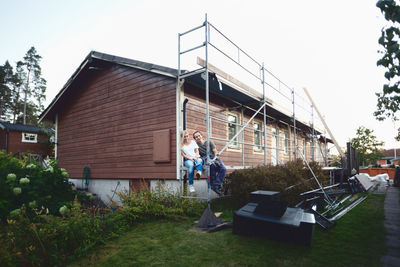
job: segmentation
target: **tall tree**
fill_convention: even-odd
[[[379,52],[383,56],[377,61],[377,65],[386,68],[386,71],[384,75],[387,80],[387,84],[384,84],[382,92],[376,94],[378,98],[377,105],[377,109],[374,113],[374,116],[379,120],[384,120],[389,117],[395,120],[399,120],[397,113],[400,109],[400,31],[400,6],[398,0],[379,0],[376,5],[381,11],[388,23],[381,31],[381,36],[378,41],[382,48]],[[400,140],[400,131],[395,139]]]
[[[23,104],[24,102],[23,111],[23,124],[26,124],[26,119],[27,103],[32,95],[36,101],[38,106],[38,110],[42,110],[43,106],[42,104],[45,99],[46,84],[46,80],[41,77],[41,70],[40,63],[41,57],[33,46],[27,52],[22,61],[17,63],[17,69],[19,65],[22,69],[22,72],[19,73],[23,86],[23,93],[24,97]]]
[[[12,79],[13,75],[13,71],[12,67],[7,60],[4,65],[0,67],[0,119],[6,120],[8,116],[9,111],[11,107],[12,91],[10,84],[11,84]]]
[[[361,165],[366,166],[370,164],[375,164],[378,159],[385,155],[380,152],[380,147],[384,145],[384,142],[378,141],[376,137],[373,133],[373,131],[361,125],[357,130],[356,137],[351,139],[351,146],[357,149],[359,157],[360,163]]]

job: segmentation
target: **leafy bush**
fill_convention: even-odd
[[[54,216],[48,213],[47,209],[29,209],[24,204],[17,211],[13,211],[13,217],[6,220],[0,227],[0,261],[2,266],[30,265],[35,266],[43,266],[64,265],[76,257],[83,256],[89,250],[98,244],[102,244],[109,239],[119,235],[124,232],[134,223],[140,220],[159,218],[179,219],[191,215],[199,216],[204,210],[206,203],[193,200],[184,200],[181,206],[179,194],[172,193],[159,185],[155,191],[143,187],[141,191],[131,193],[125,192],[119,194],[124,205],[111,214],[109,210],[94,208],[84,208],[79,204],[59,206],[61,216]],[[34,217],[28,214],[29,210],[33,211]]]
[[[65,216],[61,217],[46,214],[45,210],[36,210],[37,214],[32,218],[28,217],[24,206],[19,216],[14,220],[8,220],[7,224],[1,227],[0,238],[5,241],[0,244],[0,262],[6,262],[8,266],[23,265],[44,266],[65,265],[65,262],[71,260],[75,257],[84,255],[89,249],[98,244],[102,244],[109,238],[117,235],[127,229],[128,225],[123,215],[119,213],[107,214],[104,216],[99,216],[99,212],[93,212],[81,209],[78,205],[74,205]]]
[[[141,189],[137,191],[129,192],[126,191],[118,194],[123,204],[121,212],[127,216],[131,220],[135,220],[139,218],[178,218],[184,216],[201,215],[205,208],[206,203],[195,200],[191,200],[185,199],[181,201],[179,193],[173,193],[158,183],[156,190],[152,191],[146,186],[143,184]]]
[[[280,192],[280,199],[289,203],[289,205],[294,205],[301,200],[300,193],[313,189],[319,188],[309,169],[305,166],[301,160],[287,162],[286,164],[274,166],[270,165],[240,170],[236,170],[227,177],[227,184],[228,188],[231,192],[233,199],[239,206],[248,203],[250,193],[254,191],[261,190],[275,191]],[[323,174],[320,166],[313,161],[310,166],[320,182],[321,183],[325,182],[330,178]],[[288,188],[288,187],[295,185],[294,187]]]
[[[59,214],[59,208],[64,205],[71,206],[74,196],[74,192],[68,180],[66,170],[58,168],[57,164],[53,161],[48,168],[43,168],[42,164],[32,163],[27,160],[20,160],[15,158],[11,155],[0,151],[0,220],[4,221],[9,216],[11,211],[18,209],[24,204],[27,210],[27,214],[33,216],[33,208],[42,207],[48,208],[51,214]]]

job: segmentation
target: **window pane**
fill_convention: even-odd
[[[262,137],[260,129],[261,129],[261,124],[257,122],[255,122],[254,125],[254,149],[255,151],[259,151],[263,148],[261,147],[262,141]]]
[[[22,142],[31,142],[36,143],[37,141],[37,134],[29,133],[22,133]]]
[[[238,125],[236,125],[238,122],[238,118],[236,115],[230,114],[228,116],[228,139],[230,140],[237,134],[238,130]],[[230,146],[233,147],[237,148],[238,146],[238,138],[236,137]]]
[[[287,154],[288,154],[289,150],[289,137],[287,132],[284,133],[284,139],[285,137],[284,142],[284,153]]]

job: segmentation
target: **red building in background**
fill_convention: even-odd
[[[22,154],[27,153],[39,155],[43,157],[48,155],[52,155],[52,149],[48,143],[48,136],[42,132],[40,128],[35,126],[19,124],[13,124],[8,122],[0,121],[0,150],[4,150],[8,153],[17,154]],[[53,131],[53,129],[45,129],[49,131]]]

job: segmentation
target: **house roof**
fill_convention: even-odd
[[[41,130],[42,129],[36,126],[20,124],[14,124],[9,122],[1,121],[0,122],[0,128],[4,130],[11,131],[20,132],[39,133]],[[54,131],[54,130],[50,128],[46,128],[47,130]]]
[[[143,70],[171,77],[176,79],[178,74],[178,70],[154,64],[107,54],[94,51],[92,50],[69,79],[47,108],[43,112],[40,116],[39,121],[46,119],[54,120],[58,109],[62,109],[63,105],[59,103],[70,94],[70,89],[72,84],[79,79],[82,73],[87,71],[99,69],[106,64],[117,64],[129,67]],[[209,85],[210,91],[221,96],[256,110],[260,107],[260,102],[262,98],[258,92],[241,90],[241,88],[225,82],[217,77],[214,72],[210,72],[209,79]],[[291,114],[277,107],[276,103],[268,102],[266,109],[268,116],[290,125],[292,124],[292,119]],[[205,83],[201,73],[187,77],[185,80],[190,83],[195,84],[203,88]],[[296,127],[300,128],[306,132],[310,130],[310,126],[296,118]],[[322,133],[316,130],[317,134]],[[331,140],[327,139],[328,143]]]
[[[386,150],[384,149],[379,152],[383,153],[385,156],[393,158],[394,156],[394,151],[395,149],[388,149]],[[398,149],[396,148],[396,155],[400,155],[400,149]]]

